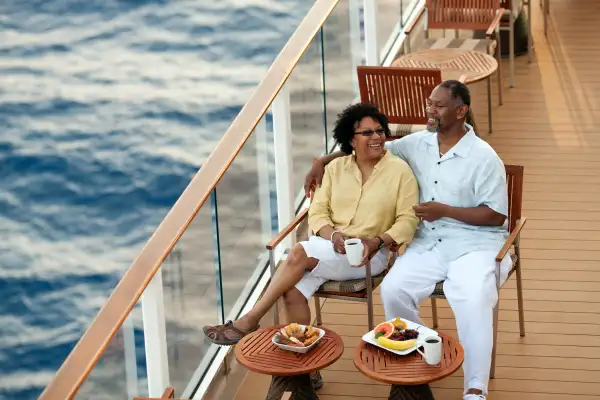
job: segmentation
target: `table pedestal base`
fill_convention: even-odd
[[[428,384],[423,385],[409,386],[392,385],[390,393],[388,400],[434,400],[434,396]]]
[[[318,400],[319,398],[312,385],[309,374],[304,375],[290,376],[276,376],[272,377],[271,384],[267,395],[266,400],[280,400],[285,391],[292,392],[292,400]]]

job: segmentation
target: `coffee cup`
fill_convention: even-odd
[[[363,256],[363,252],[364,246],[361,239],[355,238],[351,238],[353,239],[348,239],[344,241],[346,255],[349,262],[352,266],[357,266],[361,264]]]
[[[417,350],[423,357],[426,363],[430,365],[437,365],[441,362],[442,340],[439,336],[428,336],[423,339],[417,346]],[[418,349],[419,346],[423,346],[424,352]]]

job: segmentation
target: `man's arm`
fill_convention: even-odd
[[[335,159],[344,156],[349,155],[341,151],[337,151],[330,154],[322,156],[314,160],[313,164],[305,178],[304,188],[306,197],[310,197],[310,190],[313,183],[320,187],[323,178],[325,166]],[[385,141],[385,148],[393,154],[403,159],[408,162],[407,158],[406,149],[410,135],[402,138],[391,141]]]
[[[426,202],[415,207],[416,215],[424,221],[432,222],[443,217],[451,218],[471,225],[480,226],[502,226],[504,223],[508,214],[508,198],[505,167],[499,158],[494,158],[487,162],[478,169],[477,175],[474,183],[478,206],[465,208],[455,207],[448,205],[435,202]]]
[[[341,157],[348,155],[341,151],[337,151],[330,154],[322,156],[314,160],[311,168],[307,174],[305,178],[304,188],[306,197],[310,197],[311,188],[315,183],[319,187],[321,186],[323,178],[325,171],[325,166],[335,159]]]
[[[506,218],[505,216],[493,210],[487,206],[483,205],[478,207],[466,208],[461,208],[449,206],[445,214],[446,217],[454,219],[471,225],[482,226],[502,226]]]

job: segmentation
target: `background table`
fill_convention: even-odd
[[[323,369],[332,364],[340,358],[344,350],[344,345],[341,337],[332,331],[321,327],[326,332],[323,338],[308,352],[304,354],[283,350],[272,343],[272,339],[280,328],[287,325],[278,326],[260,329],[253,333],[246,336],[236,345],[235,356],[239,363],[254,372],[273,376],[267,397],[268,400],[280,399],[285,391],[292,391],[296,400],[311,399],[319,399],[312,386],[309,373]]]
[[[392,67],[417,68],[433,68],[442,70],[442,80],[448,80],[450,79],[457,80],[464,76],[464,83],[469,84],[481,81],[492,75],[498,69],[498,61],[492,56],[481,52],[456,48],[441,48],[439,49],[426,49],[402,55],[392,63]]]
[[[399,356],[391,352],[361,341],[355,349],[354,364],[363,374],[372,379],[393,385],[388,399],[399,400],[430,400],[434,398],[428,383],[442,379],[454,373],[462,365],[464,358],[464,350],[457,340],[442,333],[438,333],[442,340],[442,359],[440,364],[436,366],[429,366],[417,351],[405,356]]]
[[[487,79],[488,111],[488,123],[489,133],[492,133],[492,101],[491,76],[499,67],[497,60],[492,56],[481,52],[456,48],[441,48],[437,49],[426,49],[402,55],[392,63],[392,67],[417,68],[432,68],[441,70],[443,80],[459,80],[468,85],[474,83]],[[498,81],[498,88],[499,104],[502,105],[502,90],[500,78]]]

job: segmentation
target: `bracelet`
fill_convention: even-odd
[[[333,236],[337,233],[342,233],[338,231],[334,231],[331,235],[330,237],[330,241],[333,242]]]
[[[385,245],[385,241],[379,236],[376,237],[381,241],[381,242],[378,248],[378,250],[382,249]]]

